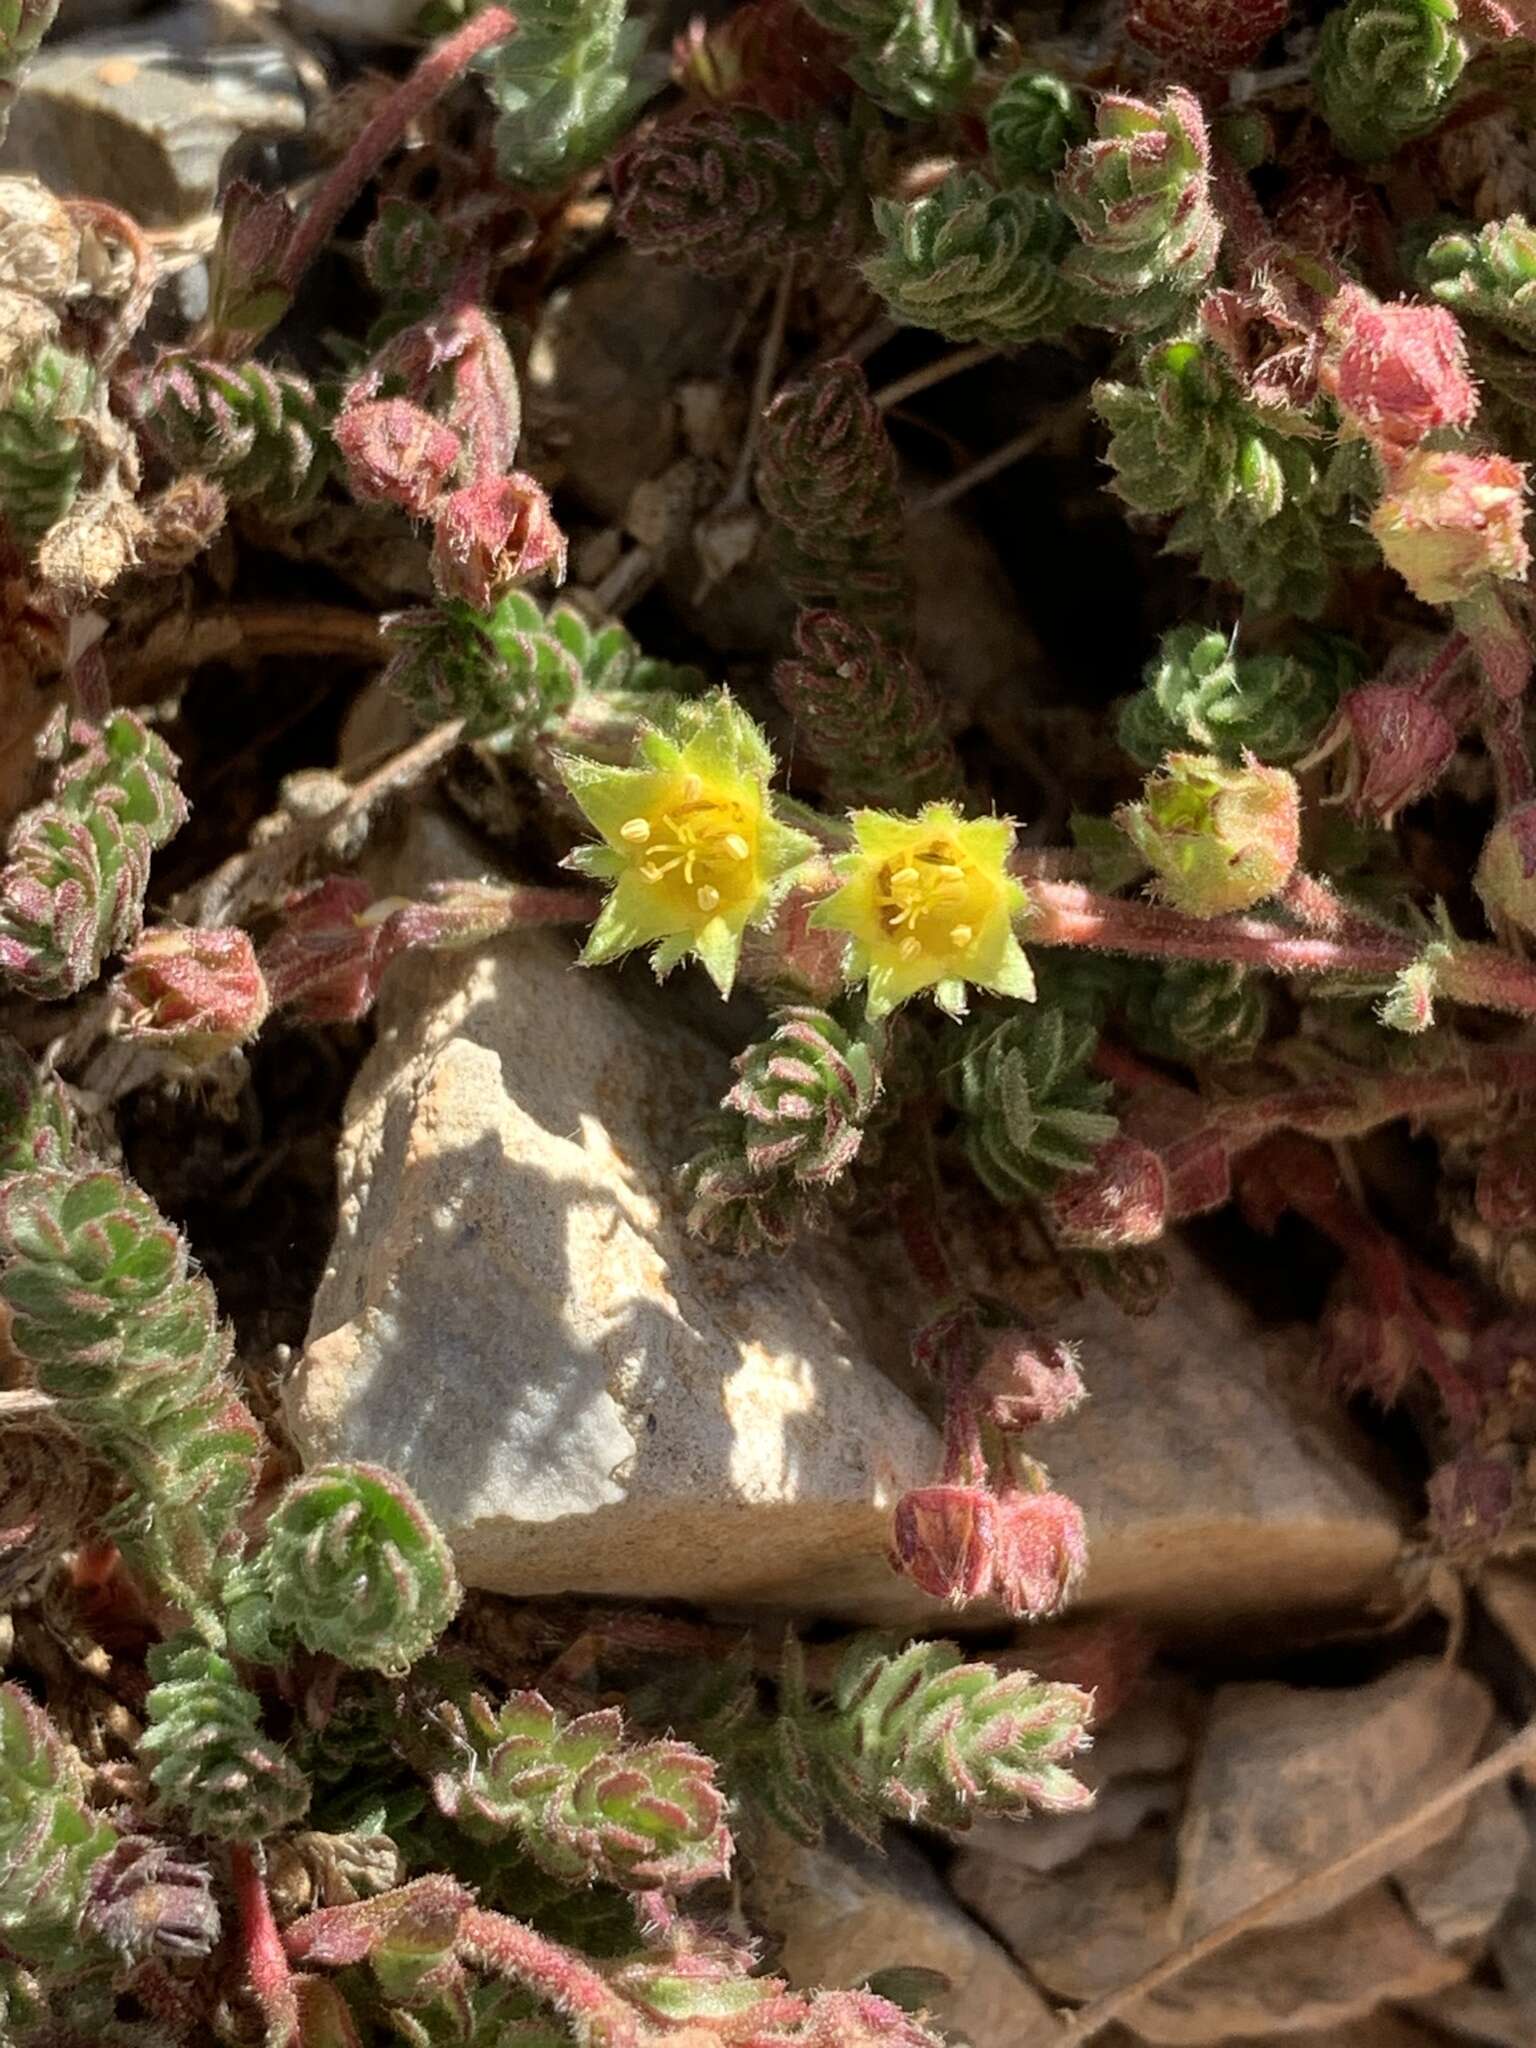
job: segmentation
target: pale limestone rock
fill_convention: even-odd
[[[1384,1884],[1378,1885],[1306,1925],[1255,1930],[1138,2002],[1122,2017],[1133,2035],[1160,2048],[1226,2048],[1235,2042],[1312,2034],[1363,2020],[1390,2002],[1430,1996],[1462,1979],[1468,1965],[1436,1948]],[[1129,1842],[1100,1848],[1066,1869],[1039,1877],[978,1851],[962,1850],[951,1879],[957,1895],[998,1935],[1048,1993],[1077,2004],[1126,1984],[1178,1946],[1171,1907],[1172,1840],[1161,1829],[1147,1828]]]
[[[1133,1317],[1099,1294],[1051,1315],[1051,1334],[1079,1343],[1090,1398],[1070,1420],[1040,1435],[1037,1448],[1058,1488],[1080,1501],[1093,1545],[1082,1606],[1123,1609],[1182,1628],[1234,1618],[1352,1606],[1386,1594],[1402,1542],[1402,1510],[1367,1468],[1363,1442],[1307,1384],[1315,1333],[1307,1328],[1268,1329],[1174,1236],[1163,1245],[1171,1284],[1151,1316]]]
[[[289,1403],[305,1455],[365,1457],[400,1467],[448,1531],[468,1584],[517,1593],[571,1591],[771,1604],[894,1626],[951,1624],[953,1617],[889,1571],[883,1558],[889,1510],[900,1490],[937,1473],[934,1429],[898,1385],[922,1305],[881,1242],[811,1242],[782,1262],[724,1260],[685,1239],[669,1177],[728,1079],[726,1052],[753,1028],[684,976],[658,993],[639,962],[622,971],[577,971],[565,940],[534,933],[472,955],[397,963],[384,983],[378,1044],[355,1085],[340,1157],[342,1223]],[[1100,1302],[1077,1305],[1061,1327],[1083,1337],[1093,1400],[1041,1445],[1061,1486],[1085,1502],[1093,1551],[1086,1598],[1179,1626],[1358,1602],[1386,1582],[1400,1539],[1394,1504],[1358,1462],[1349,1434],[1301,1395],[1299,1341],[1267,1337],[1181,1247],[1171,1246],[1175,1285],[1158,1316],[1132,1320]],[[458,835],[418,813],[411,846],[375,881],[381,894],[415,894],[427,879],[480,865]]]
[[[1181,1831],[1173,1926],[1181,1939],[1194,1939],[1255,1901],[1361,1847],[1406,1812],[1452,1780],[1473,1760],[1492,1721],[1493,1703],[1482,1683],[1457,1667],[1425,1658],[1404,1663],[1370,1685],[1346,1689],[1300,1689],[1277,1684],[1233,1685],[1217,1692],[1190,1784]],[[1456,1832],[1467,1810],[1448,1813],[1373,1866],[1355,1868],[1326,1898],[1309,1897],[1300,1909],[1271,1913],[1270,1926],[1315,1917]]]
[[[899,1492],[935,1469],[934,1428],[879,1366],[900,1364],[900,1332],[884,1325],[856,1260],[822,1243],[786,1261],[727,1262],[686,1240],[666,1172],[726,1077],[723,1057],[669,1014],[639,969],[623,977],[578,971],[568,941],[536,932],[476,955],[397,965],[380,1008],[380,1037],[353,1090],[340,1160],[342,1222],[288,1406],[305,1457],[362,1457],[400,1468],[446,1531],[467,1584],[516,1593],[588,1592],[786,1604],[876,1620],[918,1619],[934,1612],[883,1560],[890,1508]]]
[[[856,1846],[807,1848],[774,1831],[766,1831],[749,1855],[744,1900],[751,1922],[770,1936],[773,1965],[799,1987],[851,1987],[876,1972],[899,1965],[936,1970],[951,1981],[949,1991],[934,1997],[930,2008],[942,2031],[963,2036],[975,2048],[1047,2048],[1058,2029],[1050,2008],[1006,1952],[947,1896],[926,1861],[909,1845],[893,1837],[883,1857]]]
[[[171,227],[196,218],[213,207],[226,157],[237,144],[296,137],[304,131],[306,111],[297,76],[288,58],[268,41],[222,42],[213,9],[184,8],[127,26],[44,46],[26,74],[0,158],[0,168],[29,172],[58,192],[99,197],[129,211],[146,228]]]

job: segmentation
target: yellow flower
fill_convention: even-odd
[[[559,762],[567,787],[603,841],[569,855],[567,865],[616,884],[589,936],[582,962],[594,966],[656,941],[652,962],[659,977],[689,955],[697,956],[723,994],[730,993],[746,927],[764,924],[816,842],[777,820],[769,791],[774,756],[759,729],[724,690],[678,709],[669,728],[642,731],[636,765],[618,768],[571,755]]]
[[[876,1019],[925,988],[950,1015],[964,1014],[966,983],[1029,1001],[1035,997],[1033,975],[1011,925],[1026,901],[1024,888],[1006,870],[1015,835],[1011,821],[994,818],[964,819],[951,804],[935,802],[911,818],[866,809],[852,814],[855,850],[835,863],[844,885],[814,913],[813,923],[851,934],[851,977],[868,979],[868,1014]]]

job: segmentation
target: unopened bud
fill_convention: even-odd
[[[1456,752],[1457,731],[1444,711],[1411,686],[1378,681],[1349,692],[1341,704],[1341,714],[1347,721],[1356,761],[1349,794],[1355,811],[1389,824],[1399,809],[1418,800],[1436,785]]]
[[[1016,1433],[1057,1422],[1071,1415],[1087,1397],[1074,1346],[1047,1339],[1028,1329],[1010,1328],[996,1333],[983,1357],[973,1385],[987,1420],[1004,1433]]]
[[[1157,1152],[1138,1141],[1121,1134],[1100,1147],[1090,1168],[1060,1180],[1047,1205],[1054,1232],[1063,1245],[1086,1250],[1107,1251],[1153,1242],[1162,1236],[1167,1221],[1169,1192],[1167,1172]]]
[[[220,1937],[220,1916],[209,1869],[180,1855],[169,1845],[145,1837],[125,1836],[92,1866],[83,1916],[84,1925],[128,1963],[196,1958],[208,1955]]]
[[[1506,919],[1526,932],[1536,932],[1536,798],[1513,806],[1491,829],[1485,841],[1474,876],[1475,887],[1491,919]]]
[[[1531,561],[1524,535],[1526,471],[1523,465],[1495,452],[1476,454],[1420,449],[1405,457],[1390,476],[1387,489],[1369,523],[1385,558],[1422,602],[1445,605],[1471,598],[1489,578],[1523,579]]]
[[[115,989],[123,1008],[125,1034],[146,1043],[171,1048],[191,1063],[206,1062],[255,1037],[268,1014],[269,1002],[266,984],[250,937],[240,928],[186,928],[165,925],[143,933],[128,955]]]
[[[332,435],[346,465],[348,485],[356,499],[396,504],[413,517],[423,517],[435,506],[463,451],[459,437],[421,407],[402,397],[351,405],[341,413]]]
[[[141,508],[144,523],[137,542],[136,567],[151,575],[175,575],[200,556],[222,529],[227,515],[227,502],[224,492],[212,479],[190,474],[144,502]]]
[[[1171,754],[1146,782],[1141,802],[1121,807],[1115,817],[1157,875],[1159,891],[1172,905],[1195,917],[1208,917],[1245,910],[1282,889],[1291,876],[1299,852],[1300,804],[1298,788],[1290,774],[1247,757],[1241,767],[1228,767],[1214,756]]]
[[[1323,380],[1348,422],[1359,434],[1390,449],[1409,450],[1435,430],[1469,424],[1478,403],[1469,373],[1461,327],[1447,307],[1381,302],[1355,284],[1345,284],[1333,300],[1328,317],[1329,346],[1323,362]]]
[[[941,1484],[908,1491],[897,1503],[892,1528],[891,1566],[933,1597],[960,1607],[985,1595],[992,1589],[998,1531],[996,1498],[979,1487]]]
[[[542,488],[528,475],[517,472],[468,485],[440,499],[433,510],[435,532],[431,567],[439,591],[446,597],[456,597],[485,610],[517,583],[548,572],[559,583],[565,574],[566,542]]]
[[[1086,1570],[1088,1547],[1082,1510],[1068,1497],[1057,1492],[1021,1493],[1007,1495],[998,1505],[995,1590],[1012,1616],[1038,1619],[1057,1613],[1070,1599]]]
[[[236,179],[226,189],[222,197],[218,238],[209,261],[209,307],[207,324],[212,337],[258,337],[274,326],[286,311],[291,295],[280,276],[296,220],[292,206],[283,192],[264,192],[246,180]]]
[[[307,1023],[355,1022],[368,1012],[377,989],[376,961],[381,921],[367,919],[373,892],[359,877],[336,875],[292,893],[283,904],[283,923],[264,948],[260,959],[274,1008],[288,1008]]]

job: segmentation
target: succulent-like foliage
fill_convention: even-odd
[[[925,118],[957,110],[966,98],[975,70],[974,36],[957,0],[804,0],[809,12],[827,28],[848,39],[853,51],[844,63],[850,77],[880,106],[899,117]]]
[[[1313,72],[1318,107],[1342,150],[1359,160],[1388,158],[1404,143],[1431,130],[1442,117],[1467,60],[1467,44],[1459,29],[1457,0],[1348,0],[1329,14],[1324,22]]]
[[[1092,1798],[1067,1766],[1086,1745],[1090,1698],[1070,1685],[1045,1682],[1024,1671],[1000,1672],[984,1662],[967,1662],[951,1642],[915,1640],[899,1650],[878,1635],[856,1638],[845,1651],[827,1699],[813,1699],[806,1686],[803,1653],[793,1640],[787,1645],[777,1713],[767,1728],[725,1710],[712,1738],[737,1768],[743,1790],[788,1831],[809,1842],[819,1838],[825,1817],[834,1816],[874,1840],[884,1818],[895,1818],[946,1831],[962,1830],[980,1816],[1076,1811]]]
[[[855,167],[851,132],[829,116],[783,121],[749,107],[706,109],[655,129],[630,146],[615,164],[616,228],[640,254],[682,262],[707,275],[749,270],[800,249],[823,250],[843,237]]]
[[[454,253],[451,238],[440,220],[426,207],[402,198],[389,197],[380,206],[363,242],[363,261],[369,281],[386,300],[425,303],[442,292],[449,282]]]
[[[802,1005],[775,1012],[773,1033],[748,1048],[735,1062],[738,1078],[707,1130],[706,1140],[679,1176],[689,1229],[721,1250],[781,1249],[792,1237],[824,1220],[826,1195],[840,1182],[859,1152],[881,1088],[876,1042],[849,1031],[825,1011]]]
[[[654,87],[638,68],[645,41],[644,22],[627,20],[625,0],[536,0],[518,9],[518,32],[503,42],[492,59],[486,85],[502,116],[495,127],[500,173],[511,184],[541,188],[557,187],[600,160],[613,146]]]
[[[1097,1031],[1057,1008],[1044,1008],[997,1022],[982,1019],[968,1026],[958,1058],[947,1072],[948,1091],[961,1116],[961,1135],[968,1159],[981,1180],[999,1200],[1010,1202],[1046,1194],[1063,1175],[1081,1170],[1118,1127],[1115,1117],[1107,1112],[1110,1089],[1091,1075],[1090,1064],[1097,1040]]]
[[[74,1118],[64,1086],[56,1079],[43,1076],[14,1040],[0,1036],[0,1179],[13,1174],[60,1167],[70,1161],[75,1141]]]
[[[232,364],[185,354],[164,356],[142,383],[139,399],[140,417],[148,433],[176,466],[214,478],[232,500],[253,500],[272,513],[296,513],[319,493],[327,471],[328,456],[321,408],[310,385],[296,373],[249,360]]]
[[[1113,488],[1134,511],[1153,516],[1177,514],[1167,542],[1171,550],[1198,556],[1203,574],[1238,587],[1256,607],[1315,616],[1326,600],[1333,564],[1359,550],[1351,518],[1371,478],[1360,442],[1328,451],[1249,404],[1210,344],[1189,340],[1156,346],[1143,360],[1138,384],[1103,382],[1095,387],[1095,406],[1112,431],[1106,458],[1115,472]]]
[[[1127,30],[1136,42],[1175,70],[1199,74],[1228,72],[1252,64],[1275,34],[1284,26],[1291,10],[1291,0],[1131,0],[1126,17]]]
[[[1269,1021],[1269,1001],[1263,978],[1230,965],[1195,962],[1172,962],[1142,969],[1130,982],[1125,1008],[1125,1025],[1132,1038],[1145,1051],[1164,1058],[1186,1062],[1221,1061],[1239,1062],[1252,1056],[1264,1036]]]
[[[18,543],[30,547],[70,511],[79,489],[86,459],[81,424],[91,406],[98,380],[88,360],[51,344],[37,350],[18,377],[11,381],[0,399],[0,518]]]
[[[187,1246],[144,1194],[117,1172],[104,1170],[31,1172],[0,1183],[0,1294],[10,1313],[12,1343],[75,1433],[126,1485],[126,1496],[106,1524],[132,1562],[154,1579],[164,1593],[216,1631],[210,1604],[217,1572],[254,1487],[261,1435],[224,1374],[230,1343],[206,1281],[190,1272]]]
[[[0,1938],[8,1954],[23,1961],[68,1968],[89,1960],[89,1940],[78,1931],[93,1871],[115,1846],[115,1830],[85,1805],[84,1771],[76,1753],[56,1732],[45,1713],[14,1684],[0,1685]]]
[[[987,113],[987,132],[990,155],[1001,182],[1008,186],[1028,179],[1052,176],[1062,168],[1069,150],[1085,140],[1093,127],[1087,101],[1081,92],[1050,72],[1020,70],[1007,77]]]
[[[140,1751],[152,1762],[151,1780],[161,1805],[194,1832],[229,1841],[253,1841],[294,1823],[307,1808],[310,1788],[288,1755],[261,1731],[259,1701],[241,1682],[232,1664],[205,1645],[181,1636],[152,1648],[147,1662],[153,1685],[144,1704],[147,1724]]]
[[[1020,186],[999,191],[977,172],[956,171],[932,191],[913,201],[876,200],[873,213],[880,247],[864,264],[865,276],[896,318],[958,341],[978,341],[999,347],[1017,346],[1062,332],[1071,317],[1059,256],[1071,230],[1058,202],[1049,193]]]
[[[725,1802],[710,1759],[681,1741],[629,1741],[621,1715],[612,1708],[571,1717],[556,1710],[538,1692],[520,1692],[497,1707],[479,1694],[434,1703],[427,1716],[430,1784],[438,1809],[473,1837],[487,1842],[513,1836],[540,1867],[567,1884],[610,1883],[634,1890],[677,1889],[722,1876],[729,1866],[732,1844],[725,1820]]]
[[[912,587],[905,557],[904,521],[894,454],[859,367],[840,358],[820,367],[778,395],[764,418],[757,466],[757,494],[775,524],[772,553],[777,573],[795,598],[807,608],[830,607],[887,632],[905,638]]]
[[[292,1639],[358,1668],[401,1674],[428,1649],[452,1618],[461,1594],[444,1538],[404,1482],[374,1465],[336,1463],[318,1466],[290,1483],[268,1518],[263,1544],[255,1556],[231,1572],[226,1587],[231,1638],[237,1650],[281,1662],[281,1643]]]
[[[515,747],[557,728],[578,699],[599,699],[610,714],[660,712],[671,695],[694,694],[704,682],[699,670],[646,657],[626,629],[616,621],[595,629],[572,607],[561,604],[544,613],[528,593],[514,589],[485,613],[457,600],[395,616],[385,635],[393,651],[384,677],[428,726],[454,716],[466,720],[466,737],[496,737]]]
[[[797,740],[824,772],[825,795],[834,805],[891,804],[957,795],[961,784],[960,766],[942,727],[935,695],[911,655],[864,623],[832,610],[800,613],[795,630],[797,657],[778,664],[773,677],[777,693],[796,724]]]
[[[1344,691],[1360,679],[1366,665],[1357,648],[1337,635],[1314,633],[1298,640],[1296,652],[1239,656],[1233,641],[1220,632],[1186,624],[1167,633],[1144,673],[1144,686],[1122,709],[1119,728],[1120,743],[1143,767],[1155,766],[1165,752],[1194,745],[1235,763],[1249,752],[1268,762],[1284,764],[1300,757],[1313,746]]]
[[[1488,324],[1528,350],[1536,346],[1536,229],[1519,213],[1484,223],[1478,230],[1458,229],[1437,236],[1420,263],[1420,275],[1435,297],[1458,315]]]
[[[81,720],[68,726],[51,798],[23,815],[12,828],[0,881],[0,971],[30,994],[48,999],[73,995],[96,978],[104,957],[128,944],[139,932],[150,857],[179,830],[187,810],[176,780],[176,761],[162,741],[129,712],[112,712],[100,727]]]
[[[1209,194],[1209,140],[1199,102],[1184,87],[1174,86],[1159,106],[1111,92],[1098,102],[1096,136],[1071,152],[1058,179],[1058,194],[1082,241],[1068,254],[1063,268],[1085,318],[1119,331],[1151,335],[1181,318],[1214,271],[1222,230]]]

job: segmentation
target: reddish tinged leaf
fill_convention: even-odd
[[[362,500],[395,504],[416,519],[428,515],[463,453],[459,437],[419,406],[404,398],[388,398],[346,407],[334,426],[333,437],[347,466],[347,482],[354,496]]]
[[[1047,1207],[1056,1235],[1063,1244],[1082,1249],[1109,1250],[1153,1242],[1163,1234],[1169,1211],[1169,1186],[1167,1170],[1157,1153],[1137,1140],[1121,1135],[1102,1145],[1091,1167],[1060,1182]]]

